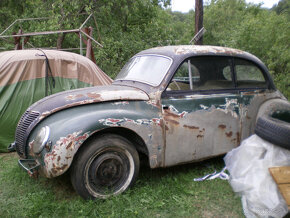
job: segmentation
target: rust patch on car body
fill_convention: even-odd
[[[239,54],[250,55],[249,53],[236,49],[220,47],[216,46],[203,46],[189,45],[185,45],[183,46],[176,46],[174,49],[175,54],[179,55],[184,54],[192,53],[201,54],[209,53],[213,54],[217,54],[219,53],[232,55]]]
[[[179,122],[175,120],[171,119],[169,119],[165,117],[165,121],[167,121],[167,122],[175,125],[179,125]]]
[[[94,92],[89,92],[91,93],[87,93],[87,96],[90,98],[103,100],[101,98],[101,94]]]
[[[198,130],[199,128],[199,127],[187,125],[183,125],[183,127],[195,130]]]
[[[82,143],[89,137],[90,133],[88,132],[82,134],[81,135],[82,131],[78,131],[68,135],[65,137],[61,137],[53,146],[52,151],[44,155],[44,174],[48,177],[54,177],[63,174],[68,168],[71,165],[74,154],[75,154]]]
[[[84,95],[82,94],[78,94],[74,95],[69,95],[65,97],[67,101],[68,100],[76,100],[76,99],[84,97]]]
[[[239,145],[241,140],[240,135],[240,133],[238,131],[236,134],[237,144]]]
[[[226,133],[228,132],[225,133],[227,137],[232,137],[233,134],[231,130],[230,132]]]
[[[165,103],[170,101],[176,105],[168,105],[168,110],[164,110],[163,115],[164,120],[168,122],[168,129],[166,129],[166,141],[165,166],[172,166],[181,163],[200,160],[218,155],[223,154],[237,146],[237,139],[233,140],[235,138],[233,132],[240,132],[239,125],[240,116],[236,110],[238,104],[236,98],[225,98],[224,103],[214,104],[210,106],[204,105],[200,107],[200,104],[192,107],[192,111],[184,111],[180,112],[175,106],[179,106],[182,110],[183,107],[180,101],[192,101],[196,96],[183,100],[173,100],[169,99]]]

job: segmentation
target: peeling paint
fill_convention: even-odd
[[[113,105],[129,105],[129,101],[119,101],[111,103]]]
[[[238,105],[238,100],[236,99],[231,99],[225,98],[226,102],[224,105],[218,105],[220,106],[216,108],[219,110],[221,110],[225,112],[226,114],[229,113],[234,117],[237,118],[238,116],[238,115],[234,110],[235,106]]]
[[[100,94],[97,92],[89,92],[88,94],[87,92],[87,97],[90,98],[94,99],[98,99],[102,100],[101,94]]]
[[[226,152],[238,145],[235,133],[240,131],[239,108],[238,98],[231,97],[229,98],[223,98],[219,95],[217,95],[217,100],[211,100],[216,97],[211,96],[207,96],[207,98],[196,99],[190,97],[181,99],[172,97],[162,102],[163,105],[168,105],[168,109],[163,109],[163,118],[166,122],[165,130],[166,132],[166,151],[165,166],[172,166],[177,164],[200,159],[207,158],[221,154]],[[195,105],[195,100],[199,104]],[[188,111],[182,111],[187,108]],[[205,104],[199,102],[205,102]]]
[[[64,98],[68,101],[73,100],[75,100],[79,98],[84,97],[84,95],[82,94],[76,94],[74,95],[69,95]]]
[[[146,103],[155,107],[160,107],[160,102],[154,99],[151,100],[146,102]]]
[[[167,112],[167,116],[172,116],[177,117],[184,118],[188,112],[187,111],[179,112],[173,105],[169,105],[169,111],[165,111]],[[171,113],[168,112],[170,111]]]
[[[160,125],[160,118],[152,118],[151,120],[147,119],[140,119],[134,120],[126,118],[119,119],[113,118],[107,118],[105,119],[101,119],[97,122],[104,124],[102,125],[110,126],[114,127],[121,126],[121,124],[126,123],[132,123],[136,125],[150,125],[154,124],[156,125]]]
[[[205,106],[201,104],[200,107],[201,109],[206,110],[210,107]]]
[[[185,46],[176,46],[175,50],[175,54],[179,55],[183,54],[194,53],[202,54],[203,53],[211,53],[215,54],[219,53],[232,54],[232,55],[237,54],[250,54],[243,51],[236,49],[227,48],[215,46],[200,46],[192,45],[189,45]]]
[[[88,132],[82,134],[81,135],[82,131],[78,131],[68,135],[65,137],[61,137],[58,141],[57,140],[55,145],[53,145],[53,148],[51,152],[44,155],[45,171],[44,173],[49,177],[54,177],[63,174],[68,168],[71,164],[74,155],[83,142],[89,137],[90,133]]]

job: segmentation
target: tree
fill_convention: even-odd
[[[278,4],[274,6],[273,6],[272,10],[274,10],[278,15],[281,14],[285,14],[283,13],[287,14],[288,18],[290,17],[290,1],[288,0],[280,0]]]

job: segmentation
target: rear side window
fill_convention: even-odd
[[[264,76],[261,70],[255,65],[251,62],[246,60],[240,59],[235,59],[235,67],[237,86],[239,88],[266,88],[267,84]]]

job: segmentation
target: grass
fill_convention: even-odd
[[[125,193],[105,200],[85,201],[76,194],[73,189],[67,174],[63,176],[52,179],[40,178],[36,180],[29,177],[24,171],[20,169],[17,163],[18,156],[14,153],[10,154],[0,154],[0,217],[243,217],[242,209],[240,199],[233,192],[228,182],[219,179],[201,182],[193,182],[194,178],[203,176],[216,170],[221,170],[224,164],[222,158],[218,158],[194,164],[189,164],[170,168],[153,170],[146,166],[141,167],[139,176],[135,185]]]

